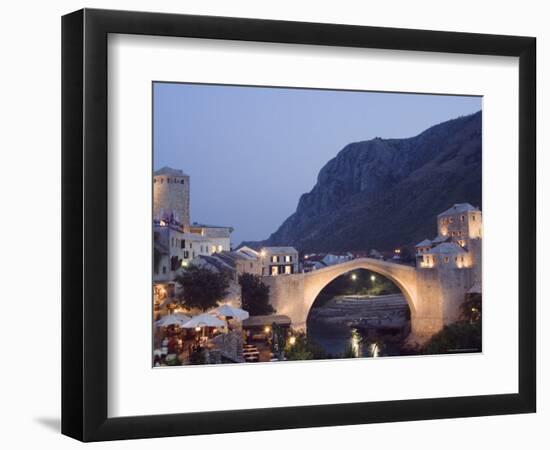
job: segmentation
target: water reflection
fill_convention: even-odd
[[[376,297],[342,296],[334,297],[322,306],[314,309],[310,315],[307,326],[308,340],[323,350],[327,358],[348,358],[393,356],[401,354],[401,347],[408,333],[410,325],[408,314],[408,307],[405,300],[402,296],[393,295]]]

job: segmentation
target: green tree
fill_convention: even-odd
[[[269,302],[269,286],[268,286],[262,282],[259,276],[247,273],[243,273],[239,278],[239,283],[241,287],[241,305],[243,309],[249,312],[250,316],[272,314],[276,311]]]
[[[226,296],[229,285],[228,277],[223,273],[214,272],[208,269],[191,265],[176,277],[176,281],[183,289],[181,301],[187,308],[198,308],[204,311],[217,306],[219,301]]]
[[[285,349],[285,355],[288,360],[301,360],[322,359],[326,359],[327,356],[323,349],[314,343],[310,342],[307,337],[306,333],[300,332],[294,335],[294,345],[288,342]]]
[[[426,343],[422,349],[422,353],[427,354],[438,354],[464,352],[468,351],[473,352],[479,352],[482,350],[481,343],[481,321],[470,323],[466,321],[461,321],[445,326],[442,330],[436,334]]]
[[[473,293],[471,294],[466,294],[465,300],[461,306],[461,319],[473,323],[481,320],[482,306],[482,297],[480,293]]]

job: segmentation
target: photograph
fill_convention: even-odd
[[[482,351],[482,96],[185,83],[181,82],[153,82],[152,266],[152,367],[476,353]]]

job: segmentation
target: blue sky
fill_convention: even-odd
[[[260,240],[268,237],[296,208],[300,195],[311,190],[316,181],[319,170],[348,143],[375,138],[404,138],[414,136],[435,124],[480,110],[482,99],[478,97],[299,89],[184,84],[175,83],[154,83],[154,169],[166,166],[181,169],[191,177],[191,220],[204,223],[234,226],[232,241],[235,245],[244,240]]]

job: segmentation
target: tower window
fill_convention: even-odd
[[[461,221],[464,222],[465,218],[465,217],[463,214],[461,217]]]
[[[181,184],[184,184],[184,179],[182,179],[181,182]]]
[[[160,183],[163,184],[164,180],[163,178],[160,178]]]
[[[444,262],[447,263],[449,262],[449,257],[447,256],[444,257]]]

